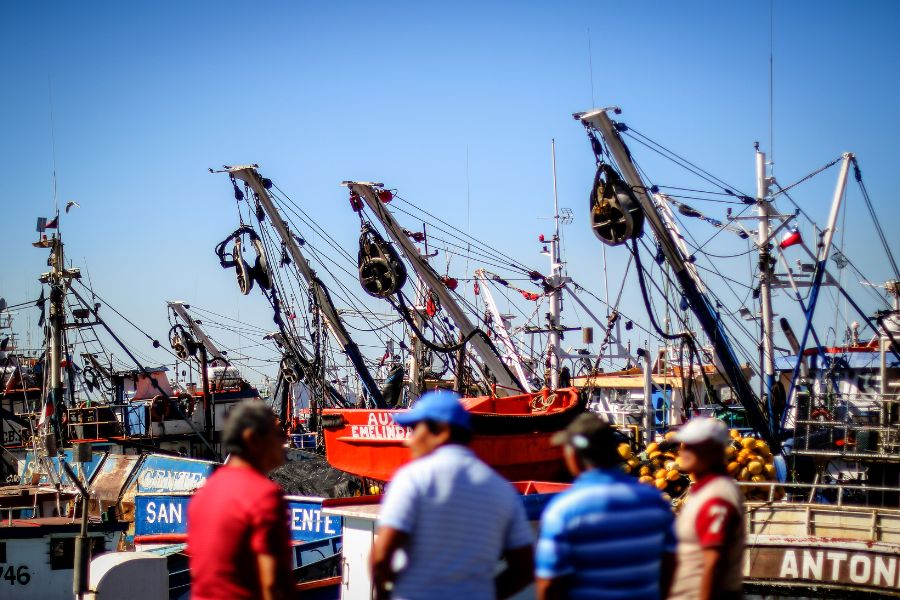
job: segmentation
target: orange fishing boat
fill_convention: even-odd
[[[550,438],[584,410],[584,401],[576,388],[563,388],[552,392],[544,391],[507,397],[482,396],[462,399],[462,403],[472,415],[473,437],[471,447],[479,457],[509,480],[559,481],[566,478],[561,449],[550,445]],[[389,481],[398,468],[410,460],[410,451],[403,444],[411,430],[395,424],[392,415],[403,410],[351,409],[325,409],[322,416],[327,460],[333,467],[358,476],[380,481]]]

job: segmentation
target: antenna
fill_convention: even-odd
[[[769,77],[769,134],[770,138],[769,149],[770,173],[774,173],[774,0],[770,0],[770,44]]]
[[[592,63],[592,53],[591,32],[588,26],[588,47],[589,51],[588,55],[589,63],[589,74],[591,89],[591,107],[596,106],[595,100],[594,89],[593,70]]]
[[[551,150],[552,162],[553,182],[554,206],[555,237],[557,240],[559,236],[559,224],[560,218],[558,202],[557,183],[556,161],[555,144],[555,137],[551,141]]]
[[[53,197],[55,211],[58,217],[59,210],[58,208],[57,191],[57,182],[56,163],[55,144],[53,115],[52,84],[50,76],[48,74],[48,90],[49,112],[50,134],[51,147],[52,169]]]

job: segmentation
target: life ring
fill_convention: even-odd
[[[169,415],[171,411],[170,399],[162,395],[158,395],[151,400],[150,411],[151,422],[163,422]]]
[[[815,421],[833,421],[834,419],[830,412],[825,408],[820,407],[812,411],[810,416],[810,420]]]

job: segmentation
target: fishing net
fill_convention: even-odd
[[[332,468],[323,457],[309,457],[290,461],[269,474],[270,479],[282,486],[286,494],[293,495],[332,498],[350,497],[360,495],[364,487],[363,482],[358,478],[345,472]]]

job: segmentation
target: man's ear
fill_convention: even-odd
[[[256,437],[252,429],[247,428],[242,431],[241,437],[243,442],[244,448],[249,449],[254,448],[255,444],[254,444]]]
[[[437,436],[439,439],[441,444],[447,443],[451,437],[451,426],[446,424],[441,427],[441,429]]]

